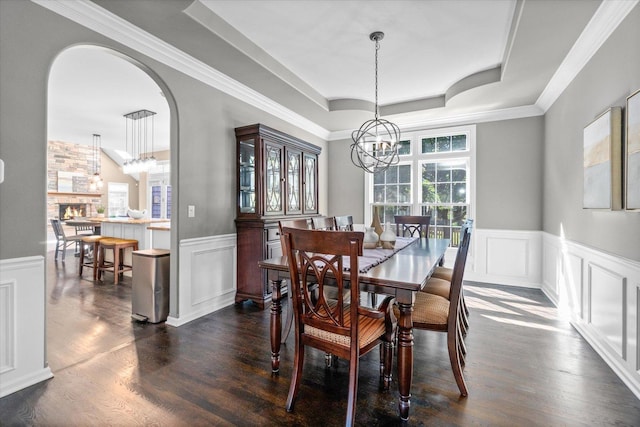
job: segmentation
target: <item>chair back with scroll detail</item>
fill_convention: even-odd
[[[392,357],[392,341],[395,330],[395,318],[390,307],[393,297],[388,297],[378,310],[359,306],[359,285],[358,256],[363,254],[363,232],[303,230],[284,227],[282,231],[288,259],[290,276],[292,281],[295,331],[295,349],[293,373],[286,408],[288,412],[292,411],[299,390],[303,369],[305,346],[311,346],[349,361],[349,383],[346,425],[354,425],[359,364],[359,358],[381,344],[381,373],[383,387],[388,387],[391,373]],[[342,298],[333,299],[324,296],[324,287],[329,284],[337,287]],[[349,259],[350,302],[344,297],[347,287],[343,261]],[[310,283],[317,284],[319,292],[316,299],[308,287]]]
[[[345,215],[343,216],[336,216],[335,219],[335,224],[336,230],[345,231],[353,231],[353,217],[350,215]]]
[[[397,215],[393,217],[396,225],[396,235],[404,237],[408,236],[411,237],[428,237],[428,230],[431,217],[429,216],[405,216]]]

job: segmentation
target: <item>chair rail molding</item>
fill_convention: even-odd
[[[636,396],[640,399],[640,297],[640,262],[629,260],[544,232],[542,241],[544,254],[542,290],[562,311],[568,315],[573,325]]]
[[[45,309],[45,259],[41,255],[21,258],[0,260],[0,398],[37,383],[53,377],[52,373],[46,362]]]

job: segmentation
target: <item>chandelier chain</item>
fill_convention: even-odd
[[[375,41],[375,118],[377,121],[379,112],[378,101],[378,53],[380,45],[379,46],[379,41],[377,38]]]

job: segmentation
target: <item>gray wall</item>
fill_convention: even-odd
[[[47,89],[48,71],[57,54],[68,47],[77,44],[96,44],[118,50],[145,65],[168,97],[172,115],[171,144],[172,183],[174,190],[174,210],[172,218],[173,241],[235,232],[235,148],[234,127],[260,122],[321,146],[324,152],[319,162],[325,162],[327,143],[270,115],[228,96],[53,13],[29,1],[1,0],[0,5],[0,156],[5,162],[5,182],[0,185],[0,259],[6,259],[45,254],[46,250],[46,205]],[[196,218],[187,218],[186,210],[190,204],[196,205]],[[320,175],[320,190],[326,192],[326,175]],[[320,197],[320,209],[326,210],[326,194]]]
[[[328,216],[345,215],[352,215],[355,223],[364,223],[364,173],[351,162],[351,151],[350,149],[351,139],[331,141],[329,144],[328,173]]]
[[[624,107],[626,97],[640,88],[640,44],[640,6],[636,6],[619,27],[605,43],[548,111],[545,118],[544,197],[544,231],[559,236],[563,234],[566,238],[600,250],[635,260],[640,262],[640,212],[589,210],[582,209],[583,185],[583,128],[612,105]]]
[[[477,139],[476,150],[476,225],[481,228],[488,229],[517,230],[540,230],[542,226],[542,170],[544,117],[537,117],[478,124],[476,132]]]
[[[542,223],[542,165],[544,120],[542,116],[530,118],[509,120],[478,124],[476,130],[476,227],[492,229],[529,230],[540,230]],[[329,215],[352,214],[355,223],[364,221],[364,173],[352,164],[350,157],[350,140],[342,140],[329,142]]]

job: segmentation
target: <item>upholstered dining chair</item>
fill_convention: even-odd
[[[304,230],[284,227],[282,231],[292,281],[295,331],[295,348],[293,372],[286,407],[287,411],[292,412],[299,390],[303,371],[305,347],[309,346],[349,361],[349,379],[346,420],[345,425],[353,425],[355,419],[359,364],[359,358],[379,346],[381,354],[380,371],[383,389],[389,387],[393,354],[392,343],[395,333],[396,322],[391,305],[393,298],[388,296],[378,309],[370,309],[359,305],[359,281],[358,258],[363,252],[364,233],[360,232],[338,231]],[[347,290],[344,272],[344,258],[349,259],[350,283],[350,300],[345,300],[343,291]],[[324,291],[328,282],[337,287],[340,296],[337,300],[326,297]],[[308,286],[311,282],[318,285],[318,298],[314,298]]]
[[[396,225],[396,236],[428,237],[428,230],[431,217],[427,216],[399,215],[394,216],[394,221]]]
[[[353,231],[353,217],[350,215],[346,215],[342,216],[335,216],[335,228],[336,230],[347,231]]]
[[[429,331],[443,332],[447,334],[447,349],[454,377],[460,392],[461,396],[468,396],[468,389],[463,374],[463,368],[465,363],[463,351],[464,345],[460,331],[460,320],[459,313],[461,309],[463,273],[470,242],[471,234],[467,228],[461,238],[461,242],[454,264],[450,289],[449,299],[433,294],[425,292],[417,292],[412,318],[414,331],[418,329]],[[398,317],[398,307],[393,307]]]
[[[421,291],[441,296],[449,299],[453,270],[452,268],[437,266],[431,277]],[[460,311],[461,329],[462,335],[465,336],[469,327],[468,317],[469,313],[464,296],[464,286],[462,286],[461,295],[461,304],[462,310]],[[467,232],[470,236],[473,228],[473,219],[467,219],[463,224],[460,230],[461,239]],[[459,250],[468,250],[468,246],[465,248],[459,247]]]
[[[75,235],[67,236],[61,223],[60,219],[52,219],[50,220],[56,239],[56,246],[55,251],[54,260],[57,260],[59,252],[62,252],[62,261],[65,262],[66,251],[69,246],[79,244],[84,236],[82,235]]]

